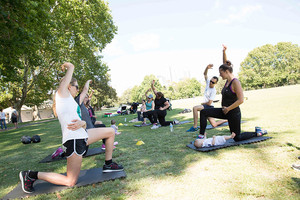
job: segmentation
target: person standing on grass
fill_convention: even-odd
[[[162,92],[157,92],[154,86],[155,80],[153,80],[151,84],[151,87],[156,97],[154,101],[154,105],[155,109],[153,113],[154,122],[152,127],[150,128],[152,129],[156,129],[160,127],[157,124],[157,119],[159,122],[161,127],[162,126],[168,126],[171,124],[177,124],[180,122],[177,120],[169,121],[165,121],[165,117],[167,114],[166,108],[167,109],[168,109],[170,105],[169,103],[164,96]]]
[[[27,171],[21,171],[19,175],[21,182],[23,191],[26,193],[30,193],[34,192],[33,184],[35,180],[40,179],[57,185],[74,186],[77,182],[81,167],[82,161],[82,157],[87,151],[89,145],[98,141],[106,137],[106,143],[107,147],[105,153],[105,163],[103,167],[103,172],[107,172],[122,171],[124,167],[116,163],[112,162],[112,157],[114,138],[115,134],[113,128],[90,129],[86,131],[86,122],[80,119],[80,109],[74,98],[78,91],[79,87],[76,79],[72,77],[74,70],[74,65],[70,63],[65,63],[61,66],[63,71],[67,70],[65,76],[62,80],[56,93],[53,104],[53,108],[54,114],[58,117],[62,131],[62,140],[65,151],[65,155],[67,158],[67,174],[65,175],[51,172]]]
[[[198,111],[200,111],[204,109],[213,108],[214,108],[213,102],[215,98],[216,94],[216,90],[215,85],[216,85],[218,81],[218,77],[214,76],[210,79],[208,79],[207,72],[208,74],[208,70],[213,68],[213,64],[209,64],[205,69],[204,73],[204,77],[206,82],[206,87],[205,89],[203,103],[201,103],[201,105],[194,106],[193,109],[193,115],[194,123],[192,127],[188,130],[185,132],[194,132],[198,130],[197,124],[198,122]],[[211,125],[214,127],[218,126],[228,121],[226,120],[221,120],[216,122],[214,118],[209,117],[208,119]]]
[[[222,108],[214,108],[204,109],[200,111],[200,135],[198,136],[200,139],[204,138],[205,131],[207,124],[207,117],[211,117],[223,119],[227,119],[228,120],[230,132],[236,134],[234,138],[235,141],[239,141],[262,135],[268,133],[263,131],[247,132],[241,133],[241,112],[239,106],[244,102],[244,97],[243,90],[240,83],[238,79],[234,77],[232,67],[224,64],[219,67],[219,73],[223,80],[227,80],[222,91],[222,103],[221,101]]]
[[[12,106],[11,116],[11,120],[15,127],[16,130],[18,127],[18,113],[14,107]]]
[[[1,107],[0,118],[1,128],[3,131],[3,125],[6,131],[7,128],[6,123],[6,116],[5,111],[4,113],[2,108]]]

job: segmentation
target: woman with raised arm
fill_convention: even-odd
[[[101,133],[96,129],[85,130],[86,126],[86,122],[81,120],[80,108],[74,99],[78,91],[79,87],[76,79],[72,77],[74,70],[74,65],[70,63],[65,63],[61,66],[63,71],[67,70],[64,78],[63,78],[55,95],[53,106],[54,114],[58,117],[62,131],[62,141],[65,151],[65,155],[67,158],[67,174],[65,175],[51,172],[27,171],[21,171],[19,175],[21,182],[23,191],[26,193],[30,193],[34,192],[33,184],[36,179],[40,179],[57,185],[74,186],[76,183],[80,172],[82,161],[82,157],[87,151],[89,145],[104,138],[107,138],[106,142],[107,146],[105,154],[105,163],[103,167],[103,172],[123,171],[123,167],[113,162],[112,161],[112,155],[114,139],[114,130],[111,128],[103,128]]]
[[[243,103],[244,99],[243,90],[240,83],[238,79],[234,77],[232,67],[224,64],[219,67],[219,73],[223,80],[227,80],[223,89],[222,90],[222,108],[216,108],[204,109],[200,111],[200,138],[203,138],[207,124],[207,117],[211,117],[223,119],[227,119],[229,124],[230,132],[236,134],[234,138],[235,141],[239,141],[262,135],[267,132],[247,132],[241,133],[241,112],[239,106]]]
[[[161,127],[162,126],[168,126],[171,124],[177,124],[180,122],[176,120],[170,121],[165,121],[165,117],[167,114],[166,108],[167,109],[168,109],[170,105],[169,103],[164,96],[162,92],[157,92],[155,86],[154,87],[155,81],[154,79],[151,84],[151,87],[156,97],[154,101],[154,105],[155,109],[153,113],[154,121],[154,123],[151,129],[156,129],[160,127],[157,124],[157,119],[159,122]]]
[[[143,116],[144,120],[142,124],[142,126],[146,126],[146,118],[148,118],[152,124],[154,124],[154,120],[153,116],[154,110],[154,106],[153,95],[151,94],[148,95],[148,92],[151,91],[151,88],[150,88],[146,91],[145,96],[147,100],[145,102],[145,107],[146,107],[144,111],[143,112]]]

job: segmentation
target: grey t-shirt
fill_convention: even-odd
[[[80,107],[82,120],[84,120],[86,123],[86,129],[90,129],[95,127],[94,126],[92,122],[91,118],[87,109],[84,104],[83,102],[80,106],[79,102],[80,100],[80,95],[82,94],[79,94],[76,98],[75,96],[75,100]]]

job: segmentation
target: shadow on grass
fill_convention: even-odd
[[[295,144],[289,143],[285,143],[289,146],[295,148],[298,150],[300,150],[300,147],[293,145]]]

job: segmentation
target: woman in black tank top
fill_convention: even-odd
[[[241,133],[241,113],[239,105],[242,104],[244,99],[243,90],[240,83],[238,79],[234,78],[232,67],[224,64],[219,67],[219,73],[223,80],[227,80],[222,91],[222,108],[218,108],[206,109],[200,111],[200,136],[204,135],[207,123],[207,117],[211,117],[223,119],[227,119],[229,124],[230,132],[234,132],[236,135],[234,138],[235,141],[238,141],[248,139],[258,135],[254,132],[247,132]]]

